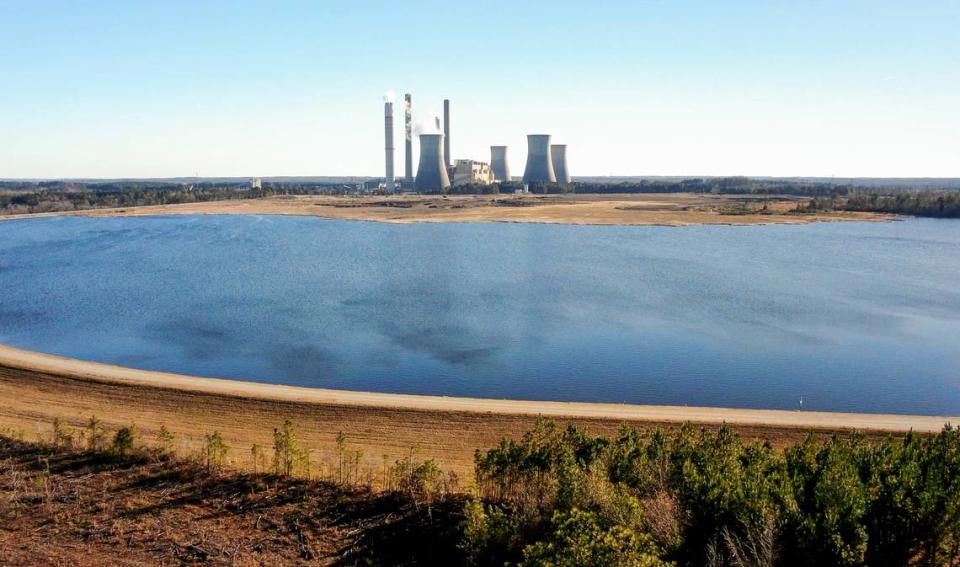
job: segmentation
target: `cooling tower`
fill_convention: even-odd
[[[449,99],[444,99],[443,104],[444,122],[443,126],[444,140],[444,151],[445,165],[449,168],[451,164],[450,133],[450,103]]]
[[[415,183],[416,190],[420,192],[439,192],[451,186],[444,161],[443,142],[444,135],[440,134],[420,134],[419,138],[420,144],[420,158]]]
[[[511,181],[510,172],[507,160],[507,146],[491,146],[491,169],[495,181]]]
[[[571,181],[567,164],[566,153],[567,145],[551,145],[551,156],[556,182],[565,185],[570,183]]]
[[[393,102],[389,101],[384,105],[385,117],[385,156],[386,160],[385,167],[385,174],[386,190],[392,193],[395,189],[394,160],[394,134],[393,111]]]
[[[404,118],[405,136],[405,179],[408,183],[413,180],[412,151],[412,107],[411,94],[408,93],[404,95],[404,108],[405,114]]]
[[[555,183],[556,179],[553,167],[550,150],[550,135],[528,135],[528,152],[526,165],[522,183]]]

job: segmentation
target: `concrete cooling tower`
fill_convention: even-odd
[[[415,181],[415,189],[420,192],[438,192],[451,186],[444,160],[443,143],[444,134],[420,134],[420,159]]]
[[[554,183],[556,180],[551,157],[550,146],[551,135],[528,135],[528,152],[526,165],[523,178],[523,183]]]
[[[491,146],[491,169],[495,181],[510,181],[510,173],[509,166],[507,162],[507,146]]]
[[[566,153],[567,145],[551,145],[551,156],[556,182],[562,184],[569,184],[571,180],[567,164]]]

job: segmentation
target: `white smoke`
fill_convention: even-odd
[[[414,129],[414,135],[427,134],[442,134],[442,124],[438,113],[432,109],[420,114],[415,112]]]
[[[388,90],[384,95],[382,100],[386,103],[391,103],[395,102],[396,95],[394,91],[392,90]]]

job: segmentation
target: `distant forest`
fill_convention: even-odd
[[[832,210],[864,211],[947,218],[960,218],[960,191],[937,191],[801,181],[760,179],[744,177],[669,179],[646,179],[622,181],[582,181],[567,185],[551,184],[532,184],[529,191],[536,194],[580,193],[587,194],[670,193],[727,194],[734,195],[787,195],[813,198],[798,205],[797,212],[814,212]],[[66,181],[0,181],[0,215],[172,204],[237,199],[259,198],[280,195],[338,195],[377,192],[375,182],[355,184],[302,181],[282,181],[264,182],[261,189],[250,189],[246,183],[228,182],[168,183],[151,181],[78,182]],[[523,186],[518,181],[486,185],[466,185],[449,188],[447,194],[489,194],[512,193]]]
[[[245,184],[200,183],[196,184],[162,184],[146,182],[77,183],[57,181],[36,183],[20,182],[0,182],[0,215],[51,212],[64,212],[81,210],[188,203],[237,199],[247,199],[294,194],[342,194],[356,189],[352,186],[333,184],[298,183],[264,183],[262,189],[251,189]]]
[[[874,212],[941,218],[960,218],[960,192],[936,192],[902,193],[888,195],[860,192],[845,197],[815,198],[798,205],[798,210],[804,212],[812,212],[836,210]]]

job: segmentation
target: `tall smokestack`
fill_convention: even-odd
[[[554,171],[557,183],[565,185],[571,183],[571,178],[568,169],[566,154],[567,145],[551,145],[551,157]]]
[[[386,189],[389,193],[395,191],[394,158],[394,132],[393,109],[393,101],[389,99],[384,103],[385,121],[385,155],[386,161],[385,165]]]
[[[449,176],[444,162],[443,147],[443,134],[419,134],[420,159],[415,182],[415,189],[420,192],[440,192],[450,186]]]
[[[509,166],[507,162],[507,146],[491,146],[491,168],[495,181],[511,181]]]
[[[522,183],[535,183],[539,182],[554,183],[556,179],[551,158],[550,145],[551,135],[528,135],[528,152],[526,165]]]
[[[450,133],[450,103],[449,99],[444,99],[443,103],[444,123],[444,149],[445,165],[449,168],[451,164]]]
[[[404,119],[405,129],[405,178],[407,182],[413,181],[412,148],[412,109],[411,94],[408,93],[404,95],[404,103],[405,115]]]

